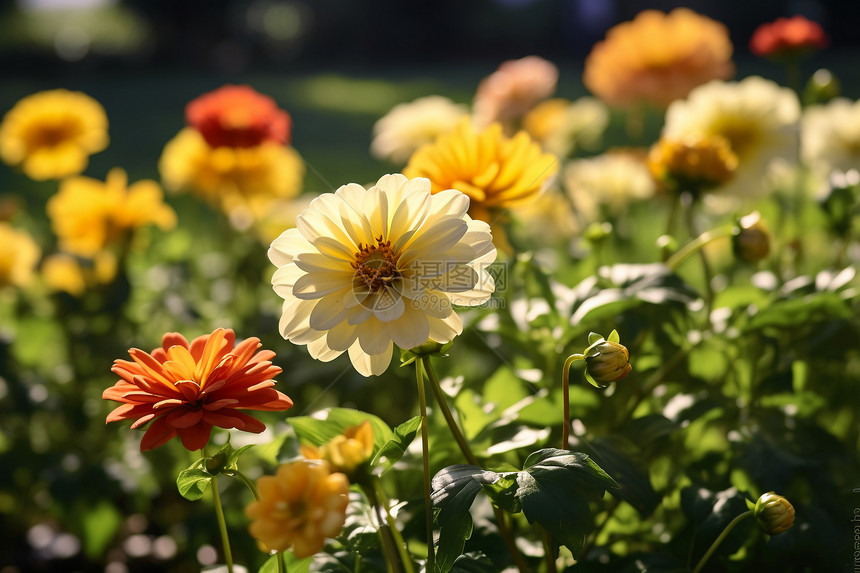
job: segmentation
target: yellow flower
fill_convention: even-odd
[[[565,169],[564,176],[565,188],[573,203],[576,210],[586,222],[592,222],[602,218],[601,210],[605,209],[614,214],[622,212],[631,201],[651,198],[655,192],[654,182],[644,162],[634,154],[623,152],[612,152],[591,158],[575,160],[569,163]]]
[[[361,425],[346,428],[343,434],[337,436],[319,448],[305,445],[301,447],[301,454],[308,459],[322,459],[329,463],[333,469],[351,476],[355,473],[357,469],[370,460],[374,446],[374,440],[372,427],[369,421],[364,421]]]
[[[154,180],[141,180],[129,186],[126,173],[122,168],[114,168],[109,172],[105,182],[87,177],[74,177],[63,181],[57,194],[48,201],[47,210],[62,250],[88,258],[114,242],[120,241],[138,227],[155,224],[164,229],[172,228],[176,222],[175,212],[164,203],[161,189]]]
[[[523,131],[510,138],[504,137],[500,124],[495,124],[477,133],[468,120],[462,120],[454,131],[440,136],[434,143],[423,146],[411,158],[403,173],[408,177],[426,177],[431,181],[433,194],[448,189],[455,189],[466,194],[471,199],[470,216],[489,222],[492,216],[490,210],[507,208],[540,192],[544,185],[557,171],[557,159],[551,154],[543,153],[538,145]]]
[[[754,515],[760,528],[769,535],[776,535],[790,529],[794,524],[795,511],[791,503],[785,498],[772,492],[769,492],[762,495],[757,501],[753,510]]]
[[[5,222],[0,222],[0,287],[14,286],[18,287],[25,286],[31,281],[34,269],[42,252],[38,245],[28,233],[17,230]]]
[[[608,31],[605,40],[596,44],[586,60],[583,81],[589,90],[612,106],[624,106],[644,102],[663,107],[678,99],[683,98],[695,87],[714,79],[728,79],[735,71],[731,61],[732,47],[726,27],[715,21],[685,8],[678,8],[667,14],[654,10],[646,10],[638,14],[633,21],[621,23]]]
[[[341,473],[332,473],[326,462],[303,460],[281,465],[274,476],[264,476],[256,480],[260,498],[247,506],[245,512],[252,521],[249,527],[250,534],[257,540],[264,551],[283,551],[291,548],[297,558],[311,557],[322,549],[326,538],[337,536],[345,523],[349,483],[345,475]]]
[[[559,97],[542,102],[523,117],[523,129],[542,145],[544,150],[563,157],[578,148],[592,148],[599,143],[609,121],[609,112],[605,105],[595,98],[583,97],[573,102]]]
[[[699,139],[688,139],[674,140],[663,138],[651,149],[648,158],[648,166],[655,179],[663,183],[672,190],[680,192],[687,191],[694,193],[726,183],[733,175],[738,163],[737,156],[732,152],[727,140],[719,136],[712,136]]]
[[[376,122],[373,129],[374,138],[371,144],[371,153],[376,157],[401,164],[407,161],[414,151],[423,145],[434,141],[438,135],[452,131],[458,123],[468,112],[467,107],[442,96],[433,95],[419,98],[412,102],[400,104],[391,109],[386,115]]]
[[[256,219],[268,211],[273,200],[294,197],[300,192],[305,172],[304,164],[297,152],[291,147],[270,141],[249,147],[210,147],[201,134],[194,129],[185,128],[165,146],[159,162],[159,169],[165,188],[170,191],[189,190],[234,217]]]
[[[21,167],[25,174],[35,180],[56,179],[80,173],[86,168],[89,156],[106,148],[109,141],[107,132],[108,122],[104,108],[95,100],[83,93],[57,89],[33,94],[20,100],[5,116],[0,124],[0,157],[8,165]]]
[[[109,282],[116,276],[116,257],[108,251],[102,251],[93,258],[82,260],[78,257],[64,253],[57,253],[47,256],[41,266],[42,277],[49,288],[54,291],[64,292],[77,297],[82,296],[88,288]]]
[[[447,343],[461,332],[464,324],[451,305],[477,305],[489,300],[495,285],[486,268],[496,257],[489,226],[468,216],[469,197],[453,189],[431,194],[429,181],[422,178],[408,180],[403,174],[384,175],[370,190],[353,183],[317,197],[297,219],[296,228],[284,231],[271,245],[268,258],[278,267],[272,279],[275,292],[284,299],[280,334],[295,344],[306,345],[312,357],[327,362],[347,351],[356,370],[364,376],[381,374],[389,365],[395,344],[406,350],[432,340]]]
[[[801,147],[802,158],[819,176],[826,177],[835,170],[844,171],[860,167],[860,100],[853,101],[843,98],[837,98],[824,105],[811,106],[804,111],[802,120]]]
[[[552,188],[517,207],[515,218],[527,237],[535,243],[542,245],[553,245],[572,238],[579,230],[579,226],[569,200],[556,188]]]
[[[797,126],[800,115],[800,105],[796,94],[791,90],[759,77],[753,76],[738,82],[714,81],[694,89],[686,100],[674,102],[668,109],[662,136],[667,139],[701,139],[721,137],[727,141],[731,150],[737,157],[738,163],[734,178],[721,189],[722,194],[749,195],[763,190],[762,179],[769,165],[777,158],[791,159],[796,157],[797,139]]]

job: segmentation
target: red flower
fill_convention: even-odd
[[[750,41],[750,49],[755,55],[774,58],[793,58],[808,52],[825,48],[828,43],[828,38],[819,24],[799,15],[797,15],[789,19],[779,17],[775,22],[763,24],[756,29]]]
[[[189,103],[186,108],[186,122],[201,133],[211,147],[253,147],[267,141],[274,141],[285,144],[290,143],[291,118],[287,112],[278,108],[276,103],[272,98],[259,93],[249,86],[227,85],[200,96]]]
[[[272,378],[283,370],[270,362],[275,352],[264,350],[254,353],[261,345],[258,338],[249,338],[234,347],[235,335],[233,331],[218,328],[212,334],[198,337],[190,343],[179,333],[164,334],[162,347],[147,353],[135,348],[128,350],[133,362],[118,359],[111,370],[122,379],[104,392],[102,398],[124,403],[108,415],[106,422],[135,419],[131,427],[136,428],[152,420],[141,442],[141,451],[149,450],[164,444],[177,435],[187,449],[194,451],[202,448],[208,443],[212,427],[233,428],[254,433],[261,433],[266,428],[263,423],[240,411],[244,409],[275,411],[286,410],[293,405],[291,399],[273,388],[275,382]]]

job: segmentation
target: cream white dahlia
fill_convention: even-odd
[[[668,107],[663,136],[669,139],[699,139],[719,136],[727,140],[732,152],[738,157],[738,165],[733,179],[721,189],[722,193],[737,195],[760,194],[767,188],[761,183],[768,167],[776,159],[794,160],[797,156],[798,125],[800,117],[800,104],[794,92],[762,77],[750,76],[739,82],[711,81],[692,90],[686,100],[675,101]]]
[[[496,252],[488,224],[469,217],[469,197],[454,189],[431,194],[431,183],[425,178],[408,179],[400,174],[385,175],[369,189],[353,183],[342,186],[336,192],[320,195],[297,218],[296,228],[285,231],[272,242],[268,255],[277,268],[272,279],[275,292],[284,299],[280,333],[294,344],[306,345],[313,358],[327,362],[347,351],[356,370],[365,376],[382,374],[389,365],[394,346],[410,349],[431,339],[444,344],[462,332],[462,322],[452,305],[474,306],[487,301],[495,289],[494,281],[485,268],[495,260]]]
[[[802,120],[801,137],[802,145],[801,150],[802,158],[817,174],[826,177],[834,170],[846,171],[860,167],[860,100],[854,101],[843,98],[837,98],[824,105],[817,105],[807,108],[804,112]]]

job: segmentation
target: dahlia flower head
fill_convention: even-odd
[[[31,281],[37,264],[41,255],[41,250],[35,240],[26,232],[15,228],[8,223],[0,221],[0,288],[7,286],[21,287],[28,285]]]
[[[241,410],[280,411],[293,407],[291,399],[274,388],[274,378],[282,369],[270,363],[275,353],[268,350],[257,351],[261,345],[258,338],[249,338],[236,345],[233,330],[219,328],[190,342],[180,333],[165,333],[161,346],[148,353],[136,348],[128,350],[133,361],[117,360],[111,370],[121,378],[115,385],[104,391],[102,398],[122,403],[107,416],[106,423],[129,419],[134,420],[133,429],[152,421],[141,441],[141,451],[153,449],[178,436],[185,448],[191,451],[200,450],[208,443],[213,426],[256,433],[262,432],[266,425]]]
[[[390,363],[394,345],[407,350],[431,340],[445,344],[462,332],[463,324],[453,305],[476,306],[488,300],[496,286],[486,268],[497,256],[488,224],[468,216],[469,197],[453,188],[432,195],[430,181],[424,178],[407,179],[403,174],[385,175],[368,189],[351,182],[334,192],[320,195],[298,216],[295,229],[288,229],[273,241],[267,255],[277,268],[271,280],[276,293],[284,299],[279,329],[283,337],[298,345],[307,345],[311,357],[327,362],[347,351],[355,369],[364,376],[382,374]]]
[[[660,107],[666,107],[673,101],[683,98],[695,87],[714,79],[726,79],[734,74],[734,66],[731,59],[733,49],[727,28],[720,23],[686,8],[677,8],[668,14],[654,10],[641,11],[632,21],[619,24],[608,31],[605,39],[595,45],[585,62],[583,81],[589,90],[610,105],[620,107],[641,103],[648,103]]]

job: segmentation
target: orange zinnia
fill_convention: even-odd
[[[274,141],[288,145],[290,138],[291,118],[287,112],[278,108],[277,104],[272,98],[259,93],[249,86],[226,85],[218,89],[200,96],[189,103],[186,108],[186,120],[189,125],[201,133],[211,147],[254,147],[268,141]]]
[[[211,334],[198,337],[190,343],[180,333],[165,333],[161,347],[147,353],[136,348],[128,350],[133,362],[118,359],[111,370],[122,378],[112,387],[104,391],[102,398],[124,403],[107,416],[107,422],[129,419],[135,420],[131,427],[136,428],[152,420],[141,442],[141,452],[163,445],[178,434],[186,449],[200,450],[208,443],[212,427],[233,428],[254,433],[261,433],[266,428],[263,423],[239,410],[248,409],[273,411],[286,410],[292,406],[291,399],[273,388],[275,382],[272,378],[283,371],[269,361],[276,355],[267,349],[254,353],[261,345],[258,338],[248,338],[236,346],[234,331],[218,328]]]

